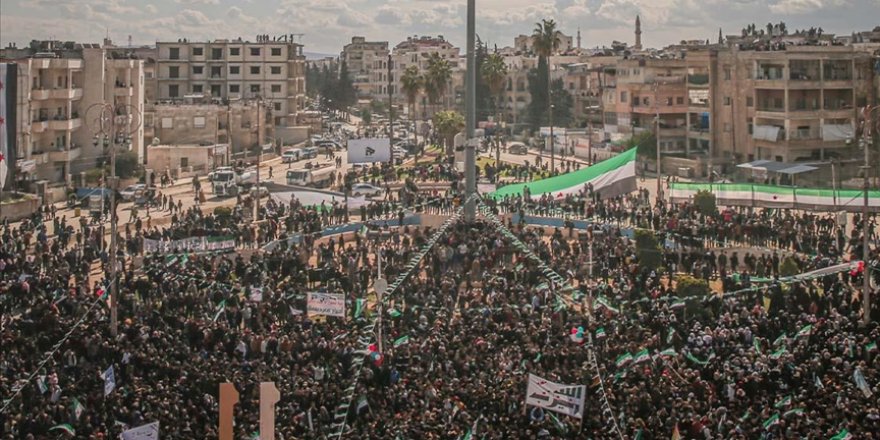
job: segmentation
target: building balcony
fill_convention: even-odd
[[[754,84],[755,89],[785,89],[788,82],[786,80],[779,78],[759,78],[761,77],[755,79]]]
[[[817,90],[822,87],[822,83],[818,80],[811,79],[809,80],[795,80],[793,79],[787,82],[788,88],[794,90]]]
[[[687,130],[685,127],[668,127],[670,128],[660,127],[660,136],[668,138],[671,137],[685,137]]]
[[[83,88],[62,88],[60,89],[55,89],[51,90],[51,98],[53,99],[76,100],[81,99],[83,95]]]
[[[48,150],[41,150],[37,151],[33,151],[30,158],[34,161],[35,165],[40,165],[44,164],[49,163],[49,157]]]
[[[31,127],[31,132],[34,133],[40,133],[44,132],[48,129],[49,125],[49,121],[47,120],[41,120],[43,121],[36,120],[38,121],[33,121]]]
[[[48,160],[52,162],[69,162],[78,159],[82,154],[82,148],[78,146],[72,145],[69,150],[56,150],[58,149],[49,150],[48,155]]]
[[[852,80],[825,79],[822,83],[822,87],[826,89],[851,89],[855,86]]]
[[[53,130],[62,130],[66,131],[73,130],[77,129],[82,126],[82,120],[78,117],[72,117],[74,118],[67,119],[49,120],[49,128]]]
[[[760,108],[756,110],[755,115],[756,118],[761,118],[784,119],[786,116],[786,112],[784,108]]]
[[[51,94],[51,90],[47,89],[35,89],[37,88],[31,90],[31,100],[48,100]]]
[[[117,85],[114,89],[114,96],[121,97],[128,97],[133,96],[133,87],[129,86],[121,86]]]

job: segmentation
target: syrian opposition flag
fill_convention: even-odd
[[[635,354],[634,363],[637,364],[642,362],[649,361],[651,358],[650,354],[648,350],[649,349],[644,349]]]
[[[490,194],[489,197],[497,199],[507,196],[522,196],[527,186],[532,198],[538,199],[545,194],[559,198],[569,194],[574,194],[584,189],[589,183],[593,188],[604,199],[614,197],[636,191],[636,147],[607,160],[586,168],[558,176],[522,184],[508,185]]]
[[[403,336],[395,340],[393,343],[394,348],[396,348],[403,345],[408,343],[410,339],[408,335],[407,336]]]
[[[812,330],[812,325],[807,325],[801,329],[797,332],[796,337],[797,338],[804,336],[808,336],[811,334]]]
[[[779,409],[787,406],[791,403],[792,399],[791,395],[786,397],[778,401],[774,404],[774,408],[775,408]]]
[[[779,423],[779,414],[776,414],[764,421],[763,424],[764,429],[768,429],[775,425]]]
[[[626,353],[621,355],[617,358],[615,362],[617,367],[619,368],[625,365],[633,360],[633,359],[632,355],[628,352]]]
[[[601,339],[606,337],[606,333],[604,327],[601,327],[597,329],[595,333],[597,339]]]
[[[673,357],[677,356],[677,351],[673,348],[669,348],[660,352],[659,351],[659,356],[662,357]]]
[[[607,309],[615,313],[620,313],[619,308],[614,307],[608,299],[604,296],[599,296],[597,297],[596,304],[599,306],[605,307]]]
[[[676,299],[671,303],[670,308],[674,310],[683,309],[686,305],[686,301],[683,299]]]
[[[74,436],[76,435],[76,432],[72,425],[68,424],[60,424],[49,428],[49,431],[53,431],[57,430],[62,431],[69,435]]]
[[[853,438],[852,434],[847,431],[849,430],[844,429],[834,436],[829,439],[832,440],[849,440],[853,439]]]

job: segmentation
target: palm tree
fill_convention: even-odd
[[[411,120],[413,122],[416,148],[416,154],[418,154],[418,128],[415,122],[415,105],[416,99],[423,85],[424,80],[417,65],[412,65],[406,68],[401,78],[402,87],[408,101]]]
[[[436,131],[442,138],[446,146],[446,154],[450,156],[453,154],[454,138],[465,126],[465,121],[462,115],[454,111],[441,111],[433,114],[433,124]]]
[[[482,77],[485,83],[486,83],[493,98],[496,116],[496,125],[500,120],[499,111],[507,75],[508,69],[503,57],[496,52],[487,56],[480,68]],[[496,168],[500,163],[500,144],[496,141]]]
[[[425,89],[431,103],[435,105],[439,103],[440,98],[444,96],[447,90],[452,74],[451,68],[448,61],[440,56],[437,52],[429,54],[427,65],[427,72],[425,80]]]
[[[550,120],[550,128],[552,134],[552,104],[550,84],[551,84],[550,75],[549,58],[559,47],[561,43],[555,21],[543,19],[541,23],[537,23],[533,33],[533,47],[539,58],[544,57],[547,70],[547,109]],[[551,165],[551,174],[555,169],[555,142],[551,135],[550,145]]]

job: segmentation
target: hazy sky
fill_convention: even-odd
[[[253,41],[256,34],[304,33],[303,42],[309,52],[338,53],[352,35],[362,35],[371,40],[387,40],[394,44],[409,35],[443,35],[460,47],[464,41],[465,0],[89,0],[1,0],[0,5],[0,46],[15,41],[21,46],[32,39],[56,39],[99,43],[108,30],[112,39],[123,45],[130,34],[136,45],[187,38],[193,40],[241,37]],[[574,35],[580,25],[584,48],[610,44],[614,40],[633,42],[633,18],[641,14],[644,45],[658,47],[685,39],[716,39],[719,26],[727,33],[737,33],[746,24],[754,22],[762,27],[769,21],[785,21],[789,29],[817,26],[830,33],[848,34],[853,30],[866,30],[880,25],[880,0],[477,0],[477,31],[483,40],[499,46],[512,45],[513,36],[530,32],[540,18],[554,18],[565,33]]]

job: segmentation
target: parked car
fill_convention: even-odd
[[[258,186],[255,186],[251,188],[250,193],[251,197],[255,197],[256,196],[260,198],[266,197],[269,195],[269,191],[267,187],[262,185]]]
[[[363,183],[359,183],[352,186],[352,196],[360,196],[373,197],[381,195],[385,192],[383,189],[378,187],[371,184]]]
[[[282,153],[282,163],[291,163],[299,161],[300,159],[301,150],[289,150]]]
[[[318,148],[314,147],[310,147],[302,150],[301,158],[304,159],[310,159],[317,158],[318,154]]]
[[[132,201],[140,194],[145,190],[145,184],[133,184],[120,191],[120,194],[123,200],[127,202]]]
[[[528,147],[524,144],[520,142],[510,142],[507,147],[510,154],[520,155],[524,155],[528,154]]]

